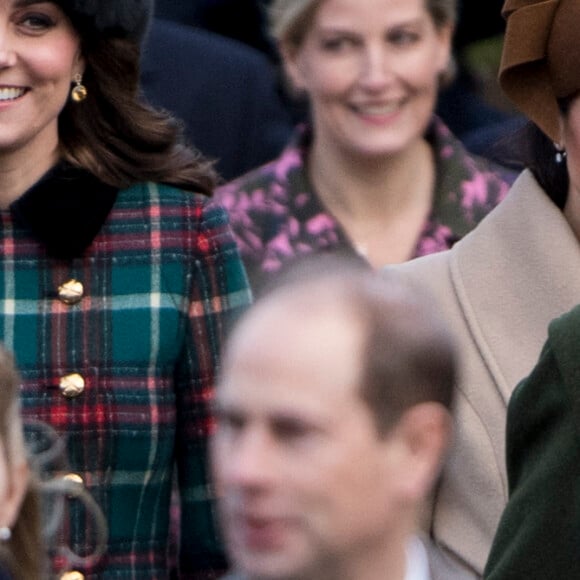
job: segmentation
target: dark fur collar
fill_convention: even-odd
[[[28,229],[46,248],[48,253],[53,257],[64,259],[70,259],[81,256],[100,230],[116,200],[118,189],[105,184],[86,171],[61,163],[54,167],[10,206],[10,210],[16,222]]]

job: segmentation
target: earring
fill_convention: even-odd
[[[71,99],[75,102],[80,103],[86,99],[88,93],[86,87],[82,83],[82,76],[79,72],[74,76],[73,81],[75,84],[71,91]]]
[[[566,158],[567,157],[567,153],[565,149],[563,149],[560,145],[555,143],[554,145],[556,150],[555,157],[555,162],[558,164],[562,164]]]
[[[10,540],[12,536],[12,533],[9,527],[5,526],[1,527],[0,528],[0,542],[6,542]]]

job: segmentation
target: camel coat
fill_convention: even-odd
[[[505,460],[505,427],[507,402],[516,384],[531,371],[538,359],[551,320],[570,309],[580,301],[580,246],[562,213],[539,186],[529,171],[524,171],[514,184],[506,199],[482,221],[480,225],[449,251],[387,268],[433,293],[435,301],[457,337],[462,358],[459,381],[457,386],[455,443],[445,467],[431,507],[430,534],[439,548],[432,551],[433,580],[449,580],[480,577],[508,494]]]

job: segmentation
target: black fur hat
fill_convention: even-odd
[[[147,30],[153,11],[154,0],[56,0],[56,2],[72,20],[74,25],[78,27],[80,32],[89,31],[99,35],[114,37],[128,38],[139,43]]]

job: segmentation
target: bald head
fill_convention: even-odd
[[[294,343],[303,345],[317,357],[319,366],[327,366],[329,372],[336,368],[336,362],[346,360],[338,354],[342,351],[350,360],[352,370],[357,372],[356,382],[362,399],[368,404],[380,433],[385,433],[408,407],[424,401],[438,402],[447,408],[451,407],[456,368],[456,355],[452,338],[443,322],[433,310],[431,302],[417,288],[404,285],[386,274],[377,274],[356,262],[335,258],[316,258],[294,266],[279,279],[276,286],[254,305],[232,335],[225,357],[226,369],[230,356],[259,360],[264,356],[258,345],[278,346],[288,364],[300,364],[300,360],[291,360],[291,347]]]
[[[449,407],[454,369],[453,349],[448,334],[414,292],[351,262],[318,258],[279,278],[279,286],[259,300],[235,328],[226,351],[216,397],[217,430],[212,440],[212,463],[220,497],[219,507],[227,546],[235,566],[250,580],[310,580],[354,578],[362,580],[378,578],[388,569],[394,578],[404,576],[405,545],[415,526],[417,508],[426,496],[438,472],[450,436]]]

